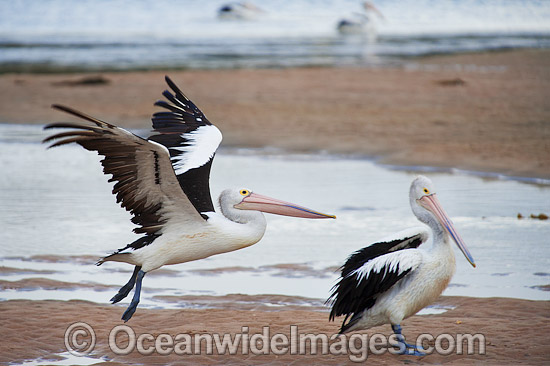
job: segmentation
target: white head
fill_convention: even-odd
[[[219,197],[219,204],[222,214],[229,219],[235,222],[242,223],[247,223],[256,220],[261,220],[265,221],[261,213],[257,211],[253,211],[239,210],[235,208],[235,205],[241,203],[246,194],[251,191],[244,189],[227,189],[222,192]]]
[[[474,259],[469,252],[463,240],[454,227],[454,225],[443,209],[436,195],[433,183],[426,176],[419,176],[411,183],[409,196],[411,208],[416,217],[422,222],[430,226],[433,230],[439,228],[442,232],[446,232],[457,245],[471,265],[475,267]]]
[[[415,178],[411,184],[410,188],[409,197],[411,207],[416,217],[422,222],[430,226],[430,222],[438,222],[438,221],[434,214],[420,205],[419,201],[424,197],[435,193],[435,188],[431,180],[424,176],[419,175]]]
[[[245,223],[256,219],[261,213],[258,211],[287,216],[307,218],[335,218],[335,216],[321,213],[307,208],[254,193],[250,190],[245,188],[239,189],[226,189],[220,195],[219,200],[220,208],[224,216],[236,222]]]

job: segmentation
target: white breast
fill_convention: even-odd
[[[214,255],[241,249],[256,243],[262,238],[266,227],[265,217],[258,222],[243,224],[234,222],[227,219],[222,215],[217,213],[208,213],[209,218],[204,225],[194,230],[188,228],[183,232],[177,227],[163,232],[162,236],[157,239],[151,244],[131,254],[131,260],[133,264],[142,266],[143,271],[147,272],[168,264],[177,264],[202,259]]]

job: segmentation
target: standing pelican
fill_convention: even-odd
[[[436,300],[447,286],[455,271],[455,258],[451,244],[451,240],[455,242],[470,264],[475,267],[473,258],[437,199],[432,182],[424,176],[418,176],[411,184],[409,196],[412,211],[419,220],[429,226],[433,235],[433,245],[426,249],[418,247],[427,241],[429,234],[425,228],[416,228],[400,232],[393,237],[370,245],[352,254],[341,268],[341,279],[333,288],[328,302],[332,302],[332,309],[329,317],[332,321],[336,316],[346,315],[339,332],[343,333],[390,323],[396,336],[401,353],[424,355],[414,346],[406,343],[401,331],[400,323]]]
[[[154,104],[169,110],[153,114],[152,122],[155,134],[146,140],[123,129],[89,116],[65,106],[53,104],[53,108],[72,114],[89,122],[53,123],[44,128],[72,128],[73,130],[49,136],[44,142],[56,140],[50,147],[58,146],[75,142],[90,151],[95,151],[104,156],[102,163],[105,174],[112,174],[111,182],[116,182],[112,190],[121,206],[132,213],[132,222],[140,226],[133,231],[144,235],[116,252],[101,259],[98,264],[109,261],[124,262],[136,266],[130,279],[111,300],[114,304],[124,299],[135,286],[133,299],[121,318],[126,322],[131,318],[139,303],[142,281],[145,274],[164,265],[188,262],[247,247],[256,243],[261,239],[266,229],[266,220],[261,212],[305,218],[336,218],[332,215],[328,215],[299,206],[260,195],[246,189],[228,189],[222,192],[219,198],[219,211],[215,211],[210,195],[209,178],[212,161],[222,137],[220,132],[205,116],[178,88],[167,76],[166,81],[175,94],[165,90],[163,94],[168,101],[158,101]]]
[[[374,14],[381,19],[385,19],[383,15],[372,3],[366,1],[362,3],[363,11],[359,13],[357,12],[353,13],[352,16],[339,20],[336,27],[338,32],[343,35],[366,35],[371,37],[373,41],[376,37],[375,19]]]

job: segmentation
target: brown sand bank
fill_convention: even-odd
[[[244,354],[240,351],[233,355],[218,355],[215,347],[212,355],[206,355],[206,342],[202,343],[201,354],[141,355],[135,351],[127,355],[116,355],[110,350],[108,342],[109,334],[114,327],[123,323],[119,320],[124,307],[100,305],[81,301],[45,301],[14,300],[0,302],[0,364],[27,359],[45,358],[53,360],[66,350],[64,343],[64,331],[75,322],[85,322],[93,328],[96,335],[96,346],[90,356],[96,358],[106,356],[117,364],[145,364],[149,365],[192,364],[223,364],[312,365],[334,365],[353,364],[348,354],[323,354],[320,347],[317,354],[312,354],[311,348],[305,348],[305,354],[292,355],[287,353],[279,355],[271,353],[266,355]],[[454,309],[438,315],[414,316],[402,323],[408,341],[415,340],[420,333],[429,333],[436,337],[442,334],[484,334],[486,341],[486,355],[481,355],[477,346],[473,355],[453,353],[449,355],[433,354],[422,357],[393,355],[388,353],[380,355],[368,354],[367,363],[382,365],[420,364],[483,365],[547,365],[550,361],[550,348],[542,336],[550,331],[550,302],[495,298],[486,299],[455,297],[442,297],[437,302],[442,305],[453,305]],[[261,333],[264,326],[270,326],[270,335],[281,333],[290,339],[290,326],[295,325],[299,334],[311,333],[332,335],[337,332],[339,323],[328,323],[328,312],[298,310],[267,312],[262,311],[209,309],[151,310],[140,308],[127,325],[131,326],[137,337],[146,332],[156,337],[165,332],[173,338],[179,334],[238,334],[246,325],[250,336]],[[389,326],[372,328],[367,334],[381,333],[387,335],[391,333]],[[117,345],[123,349],[126,345],[123,337],[118,339]],[[147,349],[152,343],[145,343]]]
[[[550,50],[520,50],[515,51],[431,57],[413,60],[403,68],[314,68],[259,70],[173,71],[167,73],[223,132],[226,145],[253,146],[271,146],[297,150],[325,150],[341,153],[357,153],[380,157],[383,162],[407,165],[426,165],[498,172],[520,176],[550,177]],[[118,125],[142,128],[150,128],[150,116],[156,109],[152,105],[166,87],[163,78],[165,72],[130,72],[126,73],[104,73],[87,83],[78,83],[82,78],[95,76],[83,74],[38,75],[34,74],[0,75],[0,121],[14,123],[45,123],[71,119],[49,108],[52,103],[66,104]]]

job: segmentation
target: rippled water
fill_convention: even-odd
[[[335,31],[338,21],[361,11],[360,0],[270,0],[252,1],[265,11],[252,21],[221,21],[216,18],[216,11],[225,2],[220,0],[112,0],[58,0],[44,1],[20,0],[0,2],[0,72],[18,71],[121,70],[131,69],[277,67],[323,65],[380,65],[420,55],[529,47],[550,47],[550,2],[537,0],[461,0],[384,0],[372,1],[385,17],[372,16],[378,37],[342,37]]]
[[[306,305],[321,306],[337,277],[336,271],[350,253],[389,234],[419,224],[411,212],[408,201],[408,186],[418,172],[379,165],[367,159],[339,157],[324,154],[292,155],[266,150],[222,149],[216,157],[212,171],[212,191],[215,196],[224,188],[245,186],[257,192],[337,215],[338,220],[308,220],[268,215],[268,227],[264,238],[252,247],[194,262],[167,267],[144,278],[144,306],[194,306],[191,299],[172,302],[160,296],[248,294],[273,294],[319,299]],[[0,125],[0,244],[0,266],[12,268],[0,273],[0,280],[15,281],[32,278],[44,278],[76,284],[61,290],[23,286],[23,290],[5,290],[0,295],[1,299],[25,298],[32,299],[85,299],[105,303],[129,277],[132,269],[129,265],[108,263],[96,268],[95,259],[135,239],[128,214],[116,204],[106,177],[102,174],[98,156],[75,145],[47,150],[39,141],[45,136],[38,126]],[[510,179],[478,176],[458,171],[440,171],[424,169],[423,173],[434,181],[440,200],[467,244],[476,261],[477,268],[472,268],[457,249],[457,272],[445,294],[484,297],[496,296],[548,300],[550,295],[542,286],[550,284],[550,220],[517,219],[517,213],[527,216],[550,211],[550,182],[542,181],[527,183]]]

